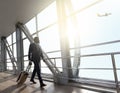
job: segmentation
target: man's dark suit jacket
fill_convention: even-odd
[[[43,60],[43,56],[42,51],[40,47],[41,46],[39,46],[35,43],[31,43],[29,48],[28,59],[32,61],[33,61],[37,62],[35,61],[39,62],[41,59],[42,58]]]

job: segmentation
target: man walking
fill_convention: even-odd
[[[44,59],[42,51],[39,45],[39,38],[37,37],[34,38],[34,43],[31,43],[29,47],[28,59],[34,63],[34,67],[30,81],[35,84],[37,83],[34,81],[34,79],[36,72],[40,83],[40,87],[43,87],[47,85],[45,83],[44,85],[41,75],[40,66],[39,66],[41,59],[44,61]]]

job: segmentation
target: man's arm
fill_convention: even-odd
[[[31,43],[29,47],[28,58],[30,60],[32,60],[32,45]]]

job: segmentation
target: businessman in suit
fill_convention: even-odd
[[[31,43],[29,47],[28,59],[34,63],[34,67],[30,81],[35,84],[37,83],[34,81],[34,79],[36,72],[40,83],[40,87],[43,87],[47,85],[45,83],[44,85],[41,75],[41,71],[39,70],[41,70],[39,65],[42,58],[43,62],[44,60],[44,59],[42,51],[39,45],[39,38],[37,37],[34,38],[34,43]]]

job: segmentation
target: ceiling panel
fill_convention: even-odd
[[[46,7],[54,1],[56,0],[0,0],[0,37],[3,36],[7,36],[14,32],[15,30],[15,25],[18,21],[24,23],[24,24],[26,23],[32,18],[40,12]]]

